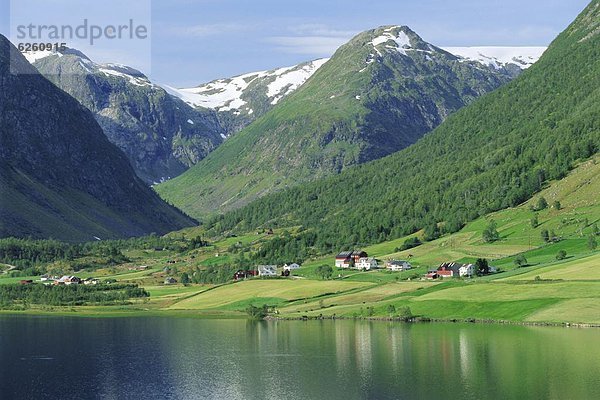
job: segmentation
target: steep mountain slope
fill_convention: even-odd
[[[381,160],[351,169],[339,175],[263,198],[244,208],[213,220],[209,226],[218,231],[252,228],[260,226],[303,226],[303,232],[281,246],[306,254],[311,247],[318,252],[331,252],[343,246],[378,242],[411,233],[424,227],[431,231],[435,224],[444,221],[446,231],[457,231],[465,222],[493,211],[520,204],[542,188],[546,180],[563,178],[579,159],[584,159],[598,152],[600,145],[600,0],[594,0],[567,30],[556,39],[538,62],[511,83],[456,113],[437,129],[409,148]]]
[[[109,142],[89,111],[38,73],[5,37],[0,36],[0,236],[23,236],[39,238],[52,237],[65,240],[94,240],[95,236],[103,239],[165,232],[192,225],[194,221],[166,204],[146,185],[136,177],[124,154]]]
[[[285,97],[297,89],[329,59],[320,59],[289,67],[279,68],[274,70],[254,72],[245,74],[231,78],[220,79],[192,88],[177,89],[166,86],[165,88],[172,94],[193,106],[213,109],[218,112],[219,118],[228,136],[239,131],[251,122],[265,113]]]
[[[111,142],[117,145],[128,157],[137,174],[148,183],[156,183],[180,174],[203,158],[223,141],[223,133],[214,111],[192,107],[167,93],[163,88],[150,82],[148,78],[139,71],[126,66],[115,64],[96,64],[82,53],[75,50],[68,50],[63,53],[54,52],[30,53],[25,55],[43,75],[57,86],[68,93],[93,112],[98,122]]]
[[[380,28],[362,33],[340,48],[308,81],[269,112],[226,142],[199,164],[178,178],[158,187],[160,194],[196,217],[212,212],[237,208],[264,194],[309,180],[339,172],[350,166],[380,158],[408,146],[442,122],[448,115],[486,93],[509,81],[511,77],[505,71],[461,59],[424,41],[407,27],[394,26]]]

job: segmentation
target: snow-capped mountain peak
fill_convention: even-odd
[[[78,62],[80,70],[72,70],[71,73],[77,73],[81,72],[93,74],[94,73],[100,73],[106,76],[113,77],[125,80],[134,85],[139,86],[156,86],[142,72],[126,65],[114,63],[107,63],[103,64],[94,62],[83,53],[75,49],[68,48],[64,51],[31,51],[22,53],[31,64],[39,62],[50,57],[74,56]],[[65,74],[65,71],[60,72]]]
[[[547,48],[545,47],[506,47],[483,46],[479,47],[444,47],[445,50],[465,61],[473,61],[478,62],[484,65],[499,69],[511,64],[515,65],[522,69],[528,68],[538,60]]]

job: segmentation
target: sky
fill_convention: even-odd
[[[448,46],[547,46],[589,4],[588,0],[329,0],[96,0],[0,0],[0,32],[14,41],[15,23],[30,19],[50,24],[64,23],[65,15],[116,24],[129,16],[150,26],[150,39],[135,44],[105,40],[105,46],[79,42],[66,44],[81,49],[94,61],[123,63],[140,69],[157,82],[176,87],[190,87],[215,79],[291,65],[313,59],[331,56],[338,47],[360,32],[383,25],[407,25],[427,41],[441,47]],[[124,11],[117,11],[126,4],[130,7]],[[25,2],[38,2],[35,7]]]

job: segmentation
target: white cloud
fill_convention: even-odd
[[[324,24],[303,24],[290,27],[289,30],[296,35],[301,36],[315,36],[332,37],[336,37],[349,38],[354,36],[357,32],[350,30],[343,30],[332,28]]]
[[[205,24],[189,26],[173,27],[165,29],[172,35],[180,37],[195,38],[212,36],[243,31],[247,29],[247,25],[232,23],[224,23],[222,24]]]
[[[266,40],[276,45],[278,50],[286,53],[295,54],[303,54],[317,56],[330,56],[342,45],[348,41],[348,38],[338,37],[314,36],[283,36],[281,37],[272,37]]]
[[[346,30],[333,28],[323,24],[302,24],[289,27],[288,31],[293,35],[289,36],[276,36],[268,38],[267,42],[277,45],[276,49],[282,52],[293,54],[301,54],[315,56],[330,56],[342,45],[352,38],[358,32],[351,30]]]

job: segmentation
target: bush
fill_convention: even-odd
[[[499,234],[497,230],[497,225],[495,221],[491,219],[488,225],[484,230],[482,233],[482,237],[484,241],[490,243],[499,240]]]
[[[398,314],[401,318],[408,319],[412,317],[413,315],[411,310],[410,307],[406,306],[407,307],[403,307],[398,310]]]
[[[316,268],[315,273],[323,279],[330,279],[333,273],[333,268],[329,265],[321,265]]]
[[[402,246],[396,249],[396,251],[402,251],[410,249],[421,245],[422,243],[419,239],[418,237],[413,237],[405,240]]]
[[[567,256],[567,254],[565,250],[560,250],[556,256],[556,259],[559,260],[564,260]]]
[[[522,267],[527,265],[527,260],[524,255],[518,255],[514,260],[514,264],[518,267]]]
[[[594,235],[590,235],[588,238],[588,240],[587,244],[589,249],[593,251],[594,250],[597,248],[598,244],[596,239]]]
[[[536,228],[539,224],[538,215],[536,214],[531,218],[530,223],[530,224],[532,228]]]
[[[546,229],[545,229],[540,232],[542,240],[547,243],[550,242],[550,235],[548,230]]]
[[[261,307],[257,307],[253,305],[249,305],[245,310],[248,315],[250,319],[259,320],[263,320],[268,314],[268,307],[266,304]]]
[[[540,197],[537,202],[536,206],[536,210],[539,211],[546,209],[548,206],[548,204],[545,198],[544,197]]]

